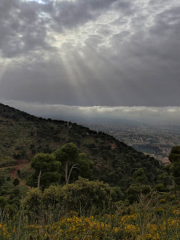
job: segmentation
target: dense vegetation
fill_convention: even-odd
[[[43,192],[33,189],[22,202],[21,208],[15,216],[8,209],[5,220],[0,225],[0,239],[27,240],[34,240],[41,239],[46,240],[51,239],[58,240],[63,239],[67,240],[80,239],[91,240],[95,239],[128,240],[156,240],[160,239],[177,240],[180,238],[180,222],[179,218],[180,214],[180,197],[179,192],[172,191],[167,193],[150,193],[146,196],[140,195],[138,203],[135,203],[128,206],[124,202],[111,204],[111,195],[109,187],[98,183],[91,183],[87,181],[88,189],[92,189],[90,194],[86,196],[85,180],[80,179],[75,185],[69,184],[59,189],[55,187],[51,187]],[[94,200],[89,206],[90,200],[86,208],[86,201],[91,194]],[[84,207],[89,211],[80,212]],[[78,200],[81,200],[81,208],[79,208]],[[85,183],[80,189],[81,182]],[[101,197],[100,199],[96,198],[96,194]],[[77,212],[73,211],[77,206]],[[72,197],[74,190],[76,194]],[[101,200],[105,197],[104,202]]]
[[[145,155],[128,146],[122,142],[120,142],[110,135],[100,132],[98,133],[87,128],[73,123],[55,120],[38,118],[10,107],[0,104],[0,133],[2,137],[0,139],[0,167],[14,165],[23,160],[28,162],[32,161],[33,157],[38,153],[47,153],[51,154],[67,143],[71,142],[77,145],[81,153],[85,153],[89,159],[93,161],[94,165],[93,173],[90,180],[99,180],[108,183],[112,186],[117,185],[121,187],[125,190],[134,182],[133,175],[140,167],[144,170],[148,184],[153,185],[157,184],[160,181],[158,177],[161,171],[161,168],[158,161],[151,157]],[[27,175],[29,174],[27,170]]]
[[[101,132],[92,131],[87,128],[73,123],[35,117],[10,107],[0,104],[0,196],[0,239],[26,240],[47,239],[149,239],[180,239],[180,223],[179,219],[180,209],[179,194],[180,180],[179,176],[180,170],[180,146],[173,147],[169,156],[172,163],[166,167],[161,166],[158,161],[143,154],[110,136]]]

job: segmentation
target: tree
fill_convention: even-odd
[[[150,192],[150,188],[147,184],[147,178],[145,172],[143,168],[138,168],[133,174],[134,181],[133,182],[127,190],[127,193],[128,199],[130,202],[131,203],[135,201],[138,201],[139,197],[141,193],[146,194]]]
[[[24,198],[22,202],[24,207],[25,207],[27,215],[28,215],[29,219],[33,220],[32,219],[38,220],[40,217],[40,215],[43,211],[42,197],[43,193],[39,189],[35,188],[37,189],[32,188],[27,194],[25,198]]]
[[[18,178],[15,178],[13,182],[14,187],[15,186],[19,185],[20,182]]]
[[[7,204],[7,198],[5,197],[0,196],[0,220],[2,224],[5,214],[5,208]]]
[[[180,162],[180,146],[176,146],[172,148],[170,153],[169,156],[169,160],[173,163],[178,162],[176,163]]]
[[[49,154],[40,153],[35,156],[32,162],[31,166],[35,169],[35,173],[31,175],[27,182],[28,185],[40,188],[40,185],[44,189],[50,186],[50,184],[63,180],[67,185],[70,181],[70,177],[72,181],[76,181],[79,175],[85,178],[89,178],[92,174],[92,170],[93,164],[84,153],[80,153],[76,145],[72,143],[68,143],[53,153]]]
[[[4,184],[5,180],[4,176],[0,176],[0,186],[2,186]]]
[[[169,156],[169,160],[171,161],[170,170],[171,173],[173,177],[173,179],[175,183],[177,188],[180,188],[180,146],[176,146],[172,148],[170,153]]]
[[[140,168],[133,173],[133,177],[135,182],[138,183],[142,184],[147,183],[147,178],[145,174],[145,172],[143,168]]]
[[[74,178],[72,179],[75,180],[79,177],[77,176],[81,176],[85,178],[89,178],[92,174],[93,163],[88,159],[85,153],[79,153],[79,151],[76,145],[72,143],[68,143],[54,153],[56,160],[62,163],[62,169],[64,172],[65,183],[67,184],[70,182],[70,178]]]
[[[131,203],[135,202],[133,201],[138,201],[139,199],[140,194],[146,194],[150,192],[150,187],[147,185],[136,184],[138,183],[134,184],[130,185],[130,186],[127,191],[127,195],[128,199],[130,202]]]
[[[31,175],[27,182],[28,185],[40,188],[41,185],[42,189],[49,187],[51,183],[53,183],[58,182],[61,178],[60,170],[61,168],[61,163],[58,161],[56,161],[55,156],[52,154],[48,154],[40,153],[36,155],[35,156],[32,162],[31,167],[35,169],[35,173]]]
[[[78,166],[79,164],[79,175],[84,178],[89,178],[92,174],[93,171],[92,170],[94,164],[93,163],[93,162],[88,159],[86,154],[84,153],[79,153]]]

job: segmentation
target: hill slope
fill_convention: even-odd
[[[17,164],[16,163],[21,160],[31,161],[34,155],[39,152],[50,153],[54,151],[70,141],[77,145],[81,152],[85,152],[94,163],[94,171],[92,179],[98,179],[108,183],[111,185],[118,185],[125,189],[132,183],[133,172],[139,168],[144,168],[149,184],[155,184],[158,180],[158,176],[161,172],[159,162],[153,158],[148,157],[123,143],[118,141],[113,137],[107,134],[100,132],[98,133],[87,128],[73,123],[56,120],[39,118],[0,103],[0,167]]]

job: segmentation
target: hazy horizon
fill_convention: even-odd
[[[96,106],[90,107],[75,106],[55,105],[48,105],[36,103],[30,103],[10,101],[4,101],[0,100],[4,104],[26,112],[33,115],[40,117],[49,118],[68,121],[80,123],[109,123],[113,124],[117,123],[135,125],[145,124],[154,125],[169,125],[180,126],[180,121],[179,123],[180,115],[180,107],[147,107],[143,106],[129,107],[128,106],[114,107]]]

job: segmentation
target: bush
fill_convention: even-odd
[[[96,181],[90,181],[86,179],[80,177],[75,183],[62,186],[52,186],[47,189],[45,189],[43,193],[36,189],[32,189],[24,200],[24,205],[28,212],[34,215],[40,215],[44,208],[47,210],[50,209],[58,214],[63,212],[76,211],[80,215],[89,215],[91,211],[97,214],[107,210],[109,205],[111,204],[113,192],[109,185],[102,182]],[[121,194],[117,188],[117,194]]]
[[[13,182],[14,187],[15,186],[19,185],[20,182],[18,178],[15,178]]]

